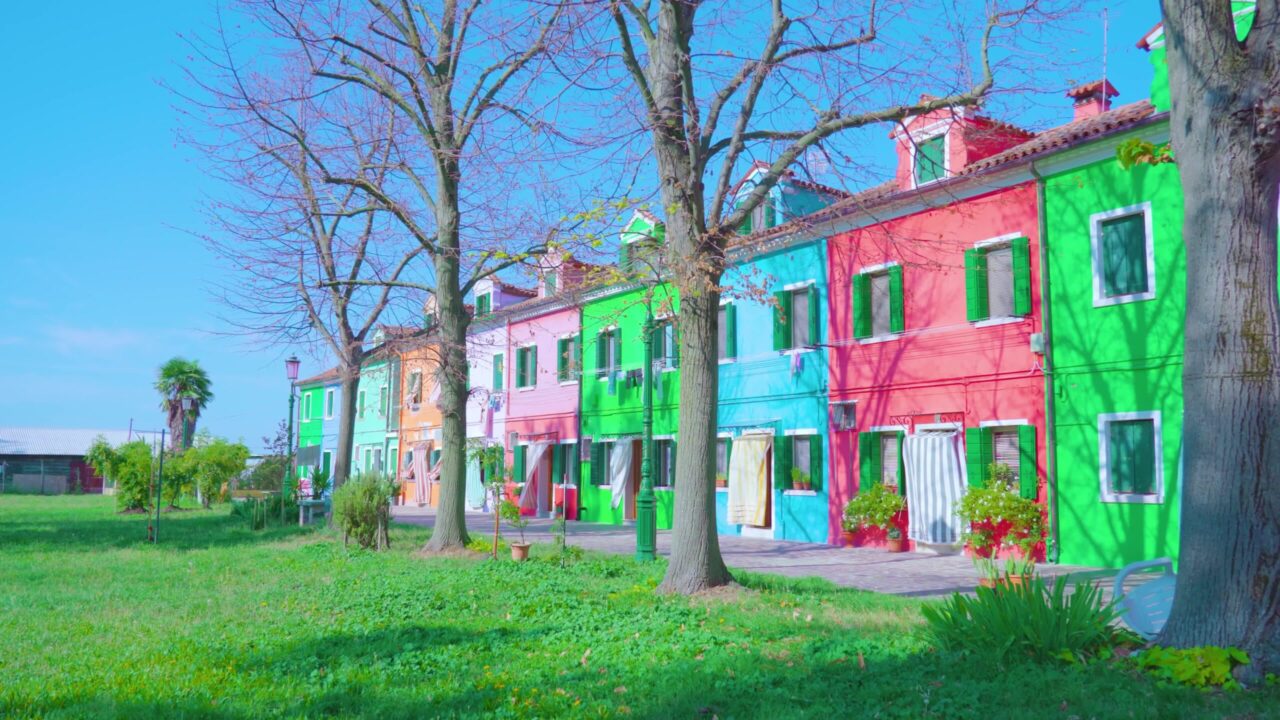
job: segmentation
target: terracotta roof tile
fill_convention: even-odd
[[[1002,164],[1094,138],[1151,116],[1155,110],[1149,101],[1143,100],[1116,108],[1100,114],[1046,130],[1027,142],[1015,146],[1007,150],[969,164],[960,172],[961,176],[974,174]]]
[[[331,368],[313,376],[298,380],[295,384],[299,386],[316,384],[327,381],[339,379],[339,368],[335,366]]]

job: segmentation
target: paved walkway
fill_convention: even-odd
[[[725,536],[720,536],[721,552],[730,568],[795,577],[820,577],[842,586],[898,595],[925,597],[972,591],[979,578],[971,561],[962,555],[941,555],[921,552],[891,554],[879,549],[843,548],[803,543]],[[569,522],[567,542],[594,551],[630,555],[635,549],[635,527]],[[431,527],[434,521],[433,508],[393,507],[393,516],[397,521]],[[531,519],[524,537],[534,543],[551,543],[550,519]],[[481,535],[492,533],[492,514],[467,513],[468,531]],[[1070,566],[1042,565],[1038,571],[1046,576],[1086,570]],[[670,531],[659,531],[658,552],[664,556],[670,554]],[[509,539],[513,533],[504,526],[501,532]]]

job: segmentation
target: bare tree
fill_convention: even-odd
[[[334,486],[344,483],[351,466],[358,380],[375,327],[388,315],[413,312],[420,305],[390,283],[377,288],[354,283],[358,280],[402,281],[422,248],[404,239],[385,212],[353,187],[326,185],[320,167],[342,166],[376,184],[384,179],[397,130],[394,116],[353,103],[337,94],[319,97],[310,94],[309,76],[276,67],[255,69],[251,60],[234,53],[235,40],[220,26],[210,42],[191,42],[196,62],[186,73],[195,91],[186,92],[184,110],[195,121],[182,137],[206,158],[209,172],[222,180],[228,192],[210,200],[205,210],[211,229],[202,234],[208,246],[235,273],[236,281],[219,287],[220,296],[230,311],[228,319],[237,330],[271,344],[305,343],[332,354],[337,362],[341,391]]]
[[[1277,293],[1277,193],[1280,188],[1280,2],[1260,0],[1251,30],[1239,40],[1230,2],[1162,1],[1171,93],[1171,137],[1183,190],[1186,263],[1185,363],[1183,388],[1185,433],[1180,568],[1172,613],[1159,641],[1178,646],[1236,646],[1257,654],[1249,671],[1259,677],[1263,666],[1280,664],[1280,438],[1270,427],[1280,413],[1280,309]]]
[[[717,315],[726,246],[732,235],[782,177],[799,165],[808,152],[836,134],[860,127],[897,122],[938,109],[977,105],[996,82],[991,52],[1000,33],[1039,19],[1037,0],[989,1],[971,26],[976,43],[958,29],[953,43],[920,44],[923,5],[883,14],[876,0],[789,13],[781,0],[745,12],[738,4],[703,10],[704,3],[691,0],[602,0],[615,32],[613,51],[638,101],[657,167],[671,278],[680,295],[679,331],[683,341],[679,422],[681,441],[677,472],[683,490],[676,495],[671,561],[659,591],[690,593],[726,583],[732,579],[721,558],[715,529],[714,476],[717,392]],[[767,156],[768,167],[745,197],[732,197],[735,170],[758,153]],[[956,17],[973,16],[969,3],[951,3],[930,12]],[[923,80],[936,95],[904,100],[904,92],[920,88]],[[708,45],[694,46],[703,33],[712,36]],[[899,35],[885,34],[889,21],[896,23]],[[976,55],[976,76],[966,58]]]
[[[338,91],[396,118],[404,130],[394,135],[390,156],[379,165],[384,174],[370,174],[365,167],[334,165],[301,134],[294,135],[327,186],[352,189],[391,216],[400,230],[417,243],[430,270],[426,281],[347,279],[345,285],[413,287],[432,294],[440,364],[437,373],[442,421],[441,500],[428,550],[440,551],[463,547],[468,540],[464,520],[464,488],[467,381],[466,335],[471,316],[463,301],[477,282],[547,251],[558,231],[547,208],[555,205],[560,189],[539,163],[563,137],[540,116],[556,93],[537,81],[566,16],[561,3],[532,2],[497,6],[451,0],[432,2],[261,0],[246,5],[277,36],[294,44],[293,60],[315,80],[308,92],[314,98]]]

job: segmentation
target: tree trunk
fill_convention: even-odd
[[[679,293],[678,325],[682,347],[678,420],[680,451],[677,456],[671,559],[658,592],[694,593],[733,581],[721,557],[716,531],[714,478],[718,383],[717,332],[719,301],[718,287],[723,257],[715,242],[705,236],[702,172],[695,165],[686,133],[682,78],[688,71],[695,4],[664,2],[659,10],[657,46],[650,59],[649,76],[656,110],[651,120],[666,218],[667,264]]]
[[[1186,293],[1184,391],[1184,461],[1180,568],[1172,614],[1158,642],[1181,647],[1207,645],[1239,647],[1275,662],[1280,625],[1280,430],[1274,424],[1280,413],[1280,301],[1277,294],[1277,191],[1280,186],[1280,164],[1277,160],[1275,70],[1250,66],[1261,59],[1238,51],[1227,2],[1218,7],[1166,0],[1165,11],[1172,104],[1171,129],[1185,202],[1183,235],[1186,252]]]
[[[352,464],[354,436],[354,421],[356,417],[358,387],[360,376],[360,358],[353,365],[341,365],[339,372],[341,385],[336,455],[332,469],[331,488],[335,490],[345,483],[349,476]]]
[[[435,552],[463,548],[469,540],[465,523],[465,491],[467,374],[466,336],[469,321],[460,286],[458,191],[458,166],[452,161],[439,175],[436,217],[441,253],[434,258],[438,320],[440,331],[440,408],[442,416],[441,492],[433,531],[425,549]]]
[[[182,447],[182,419],[181,400],[173,397],[170,401],[170,407],[167,414],[167,422],[169,434],[168,447],[169,454],[175,454],[181,451]]]

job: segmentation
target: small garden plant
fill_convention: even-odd
[[[997,559],[1003,551],[1016,549],[1018,554],[1005,560],[1005,574],[1019,577],[1029,575],[1034,571],[1034,552],[1044,537],[1044,516],[1041,508],[1034,500],[1022,497],[1015,491],[1013,470],[1006,465],[994,463],[988,467],[988,480],[985,487],[968,489],[964,497],[956,503],[956,512],[964,525],[963,540],[973,553],[975,564],[984,579],[994,581],[1001,575]]]
[[[891,540],[901,536],[899,530],[893,523],[894,518],[905,508],[905,499],[901,496],[891,492],[879,483],[874,483],[871,487],[850,500],[844,510],[842,523],[844,530],[853,531],[861,527],[879,528],[891,534]]]
[[[354,539],[363,549],[385,550],[390,547],[389,528],[391,499],[398,493],[399,487],[394,481],[376,474],[363,474],[350,479],[335,491],[333,497],[333,511],[334,519],[343,534],[344,545],[348,539]]]
[[[1242,687],[1233,675],[1234,668],[1251,663],[1248,654],[1237,648],[1226,648],[1210,646],[1182,649],[1153,646],[1135,654],[1134,660],[1139,668],[1167,683],[1185,685],[1208,690],[1216,688],[1238,691]]]
[[[1138,637],[1116,625],[1117,611],[1104,600],[1101,590],[1090,584],[1078,584],[1069,591],[1067,578],[1056,577],[1051,587],[1038,577],[1020,585],[978,588],[972,597],[957,593],[940,605],[924,605],[922,611],[927,623],[927,634],[932,643],[944,650],[970,651],[1002,662],[1009,659],[1060,660],[1074,663],[1109,657],[1117,646],[1136,644]]]

